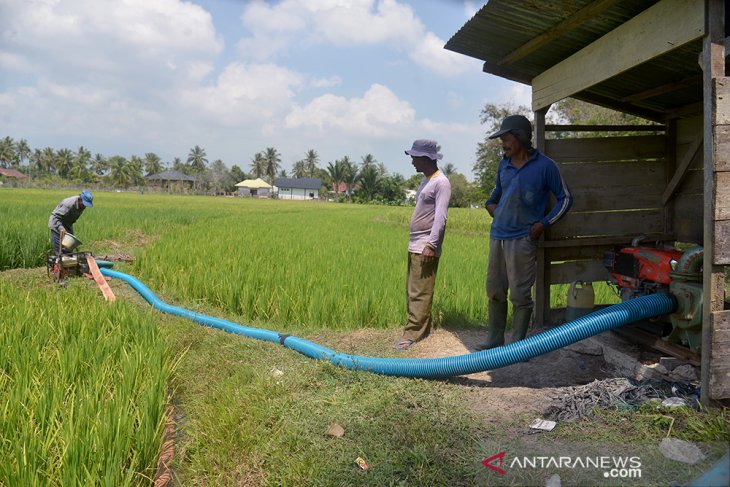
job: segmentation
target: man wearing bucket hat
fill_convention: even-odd
[[[499,130],[491,135],[490,139],[500,138],[504,154],[499,164],[494,188],[484,207],[493,218],[490,233],[490,241],[486,288],[488,300],[489,327],[487,340],[476,346],[477,350],[484,350],[503,345],[508,311],[508,294],[513,306],[513,323],[512,342],[525,338],[529,325],[533,309],[532,287],[536,277],[536,263],[538,240],[545,230],[559,221],[568,211],[572,205],[573,198],[554,161],[531,146],[532,128],[530,121],[522,115],[511,115],[504,119]],[[556,197],[556,205],[547,213],[550,192]]]
[[[73,235],[73,225],[79,218],[86,207],[93,207],[93,196],[91,192],[87,190],[83,190],[79,195],[69,197],[62,200],[51,213],[48,224],[51,232],[53,251],[58,255],[61,251],[61,233],[68,233]]]
[[[439,170],[437,163],[443,156],[438,151],[438,144],[432,140],[419,139],[413,142],[412,148],[404,151],[409,156],[416,171],[425,174],[416,194],[416,205],[410,223],[410,236],[408,249],[407,296],[408,321],[401,339],[395,344],[394,349],[400,351],[408,349],[414,343],[424,338],[430,333],[432,325],[431,310],[437,269],[445,232],[448,206],[451,194],[450,180]]]

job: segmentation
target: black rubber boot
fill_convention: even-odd
[[[511,343],[521,340],[525,338],[529,327],[533,309],[531,306],[519,307],[513,311],[513,329],[511,337]]]
[[[489,310],[489,326],[487,340],[477,345],[475,350],[485,350],[504,345],[505,340],[504,335],[506,325],[508,310],[508,305],[507,301],[502,302],[498,301],[490,301]]]

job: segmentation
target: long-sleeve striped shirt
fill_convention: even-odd
[[[529,234],[532,224],[541,221],[546,229],[553,225],[566,214],[572,205],[573,198],[554,161],[534,149],[527,163],[519,169],[510,164],[510,159],[502,159],[499,164],[495,187],[485,205],[496,204],[493,221],[491,227],[490,238],[500,240],[512,240],[522,238]],[[550,192],[556,196],[556,204],[549,213],[545,216]]]
[[[424,177],[416,194],[416,205],[410,223],[410,237],[408,251],[420,254],[426,245],[432,247],[436,256],[440,256],[444,237],[447,217],[448,206],[451,194],[450,180],[439,170],[430,177]]]

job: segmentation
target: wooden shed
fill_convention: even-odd
[[[730,311],[724,311],[724,266],[730,264],[730,80],[726,75],[725,55],[727,12],[724,0],[490,0],[448,42],[445,48],[484,61],[482,71],[532,86],[536,146],[557,162],[576,199],[569,216],[547,232],[539,250],[535,318],[538,323],[550,322],[550,285],[578,280],[603,281],[609,276],[602,262],[603,253],[616,245],[628,244],[639,234],[650,240],[704,244],[701,392],[703,401],[730,397]],[[655,121],[652,127],[547,126],[546,115],[552,103],[571,97]],[[554,138],[550,133],[609,132],[634,133],[623,137]]]

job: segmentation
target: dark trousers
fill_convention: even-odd
[[[422,255],[408,252],[408,268],[406,288],[408,311],[408,322],[404,330],[403,339],[417,341],[423,339],[430,333],[432,326],[432,316],[431,312],[437,271],[439,259],[435,258],[427,263],[422,263]]]
[[[59,254],[59,249],[61,246],[61,240],[59,232],[52,230],[51,231],[51,235],[53,252],[57,255]],[[66,249],[62,249],[62,253],[66,254],[71,252]]]

